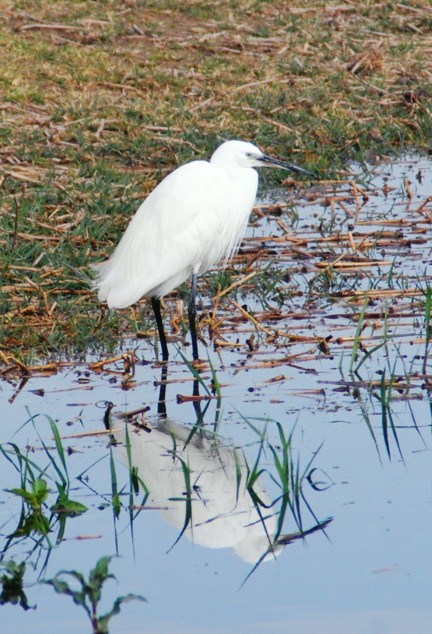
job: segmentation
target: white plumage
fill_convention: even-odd
[[[247,164],[246,152],[260,153],[252,144],[232,141],[224,144],[215,152],[210,161],[194,161],[180,167],[166,177],[151,193],[138,209],[111,258],[98,266],[98,277],[96,283],[99,299],[106,302],[110,308],[123,308],[131,305],[145,295],[160,297],[168,293],[187,279],[192,273],[202,274],[222,259],[227,259],[235,250],[242,237],[255,200],[258,183],[258,173]]]
[[[214,153],[209,161],[197,160],[181,166],[169,175],[155,188],[141,205],[132,219],[112,256],[106,261],[95,266],[97,276],[94,285],[98,292],[99,299],[106,302],[110,308],[126,308],[145,296],[159,298],[173,290],[190,276],[202,274],[221,260],[225,261],[235,252],[244,233],[257,193],[258,175],[254,167],[273,166],[308,174],[305,170],[266,156],[252,143],[234,140],[223,143]]]

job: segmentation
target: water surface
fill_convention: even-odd
[[[221,399],[193,402],[193,374],[181,355],[191,356],[180,335],[173,337],[164,403],[167,417],[160,419],[160,380],[164,381],[152,338],[120,341],[119,354],[134,350],[133,375],[122,357],[96,371],[89,361],[60,365],[54,377],[36,373],[22,386],[19,377],[10,375],[0,384],[2,404],[1,442],[29,448],[32,460],[43,468],[49,461],[40,439],[53,449],[51,420],[55,421],[66,448],[71,497],[88,506],[87,513],[67,520],[64,539],[55,547],[56,533],[51,534],[52,550],[29,539],[7,541],[20,519],[21,501],[6,489],[20,486],[20,474],[1,456],[0,526],[5,558],[28,562],[26,594],[37,609],[25,612],[15,605],[1,607],[4,632],[90,632],[85,615],[69,598],[56,595],[50,587],[35,584],[40,574],[47,579],[63,568],[87,573],[101,555],[118,554],[111,567],[119,583],[109,582],[103,592],[103,612],[117,596],[131,592],[145,596],[147,603],[129,602],[112,621],[111,632],[207,632],[384,633],[426,632],[430,627],[430,565],[432,493],[429,335],[425,320],[431,256],[431,162],[424,158],[409,157],[401,161],[351,168],[358,189],[348,182],[287,194],[263,198],[235,264],[237,288],[215,303],[209,295],[202,295],[202,313],[217,310],[212,346],[207,326],[202,328],[209,363],[201,371],[200,395],[212,394],[212,367],[220,387]],[[283,439],[290,438],[291,467],[304,477],[297,512],[281,512],[281,481],[274,461],[283,459]],[[149,491],[130,495],[130,459]],[[112,403],[113,445],[102,424],[107,402]],[[246,485],[255,465],[263,471],[253,490],[261,502],[257,505]],[[113,464],[122,505],[117,518],[113,511]],[[125,425],[123,414],[143,408],[149,409]],[[272,542],[279,528],[288,545]],[[127,459],[126,432],[132,458]],[[257,273],[267,266],[265,277]]]

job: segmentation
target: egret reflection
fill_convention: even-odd
[[[181,531],[185,523],[185,496],[190,496],[192,513],[184,533],[193,543],[210,548],[232,548],[239,557],[249,563],[254,563],[266,553],[266,559],[279,553],[283,546],[271,543],[277,529],[277,520],[270,506],[270,500],[259,480],[254,486],[254,493],[262,502],[258,508],[247,487],[248,469],[243,452],[200,430],[191,437],[191,429],[168,419],[159,419],[150,433],[133,426],[128,426],[128,441],[130,445],[132,465],[138,469],[138,475],[150,491],[150,501],[160,509],[161,515],[173,526]],[[124,448],[126,442],[125,431],[116,432],[117,448],[122,454],[122,461],[126,459]],[[191,491],[187,492],[183,465],[187,465],[190,476]]]
[[[204,426],[204,418],[209,401],[202,412],[199,399],[199,386],[195,380],[193,388],[194,405],[197,422],[194,426],[180,424],[167,416],[165,399],[167,370],[163,367],[158,405],[158,416],[153,423],[146,422],[145,426],[120,417],[113,421],[115,443],[113,449],[121,461],[134,471],[149,492],[148,501],[157,508],[166,521],[179,530],[179,538],[185,536],[194,543],[209,548],[230,548],[245,562],[257,565],[278,556],[286,545],[317,530],[323,530],[328,522],[316,522],[312,528],[304,530],[296,517],[298,531],[288,535],[281,532],[285,514],[289,505],[286,491],[281,496],[279,488],[275,499],[271,500],[263,483],[263,473],[271,473],[272,465],[262,465],[263,453],[259,450],[259,457],[251,468],[242,449],[234,446]]]

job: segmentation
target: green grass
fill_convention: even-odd
[[[172,2],[132,3],[125,12],[121,0],[112,0],[103,4],[28,0],[24,3],[6,3],[0,42],[2,52],[0,130],[0,267],[2,282],[0,324],[3,348],[26,361],[34,355],[53,356],[112,346],[113,334],[127,329],[127,314],[100,321],[100,306],[82,279],[71,275],[71,267],[88,274],[90,263],[109,254],[138,203],[170,169],[197,156],[208,156],[221,140],[233,137],[251,139],[268,151],[330,176],[352,160],[398,152],[410,147],[428,151],[432,134],[429,80],[432,64],[428,51],[431,14],[429,2],[379,6],[364,0],[343,10],[319,1],[300,1],[293,9],[284,2]],[[284,175],[272,175],[266,182],[278,183]]]

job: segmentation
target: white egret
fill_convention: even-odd
[[[110,308],[126,308],[145,296],[150,297],[155,314],[164,360],[168,359],[168,349],[160,309],[160,298],[168,293],[192,276],[191,295],[188,310],[194,360],[198,360],[198,350],[195,319],[195,300],[197,276],[204,273],[221,260],[225,263],[237,250],[255,201],[258,185],[257,167],[276,167],[302,174],[313,175],[306,170],[263,154],[255,145],[244,141],[233,140],[222,143],[208,161],[196,160],[179,167],[162,180],[143,202],[130,222],[118,245],[109,259],[95,266],[97,274],[94,284],[99,300],[107,302]]]

